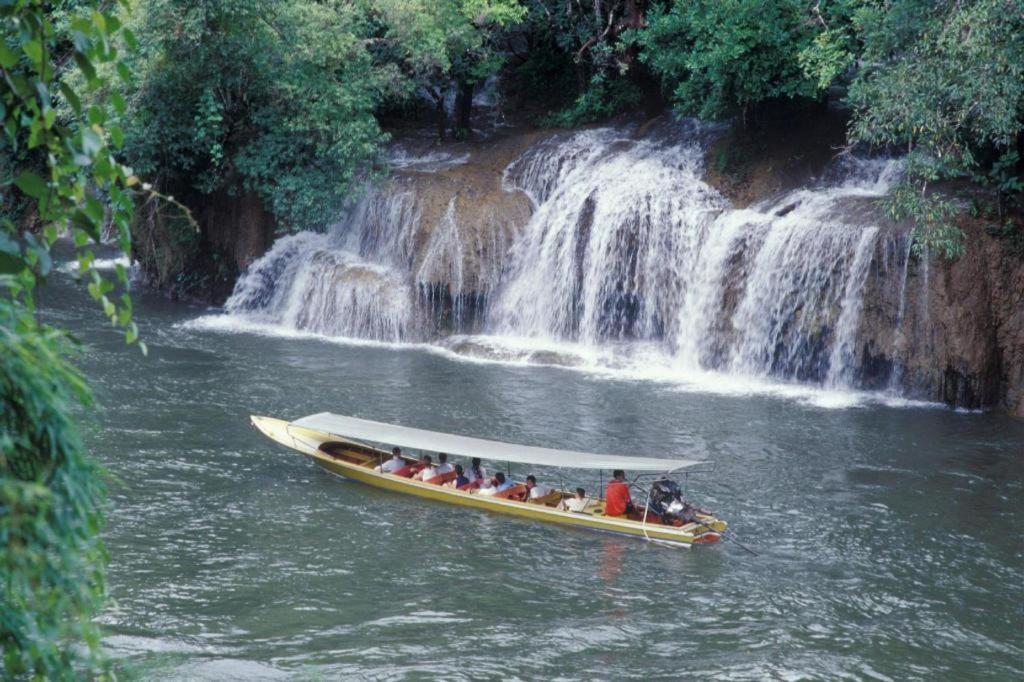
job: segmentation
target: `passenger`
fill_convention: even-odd
[[[534,481],[535,484],[529,489],[528,499],[537,500],[546,497],[554,491],[550,486],[536,484]]]
[[[497,492],[496,479],[481,479],[478,490],[478,494],[485,496],[492,496]]]
[[[502,472],[496,472],[494,479],[494,486],[495,492],[502,492],[513,487],[513,483],[507,480]]]
[[[423,455],[420,461],[421,469],[411,477],[415,480],[425,481],[437,476],[437,468],[432,465],[432,458],[428,455]]]
[[[374,468],[378,472],[392,473],[406,466],[406,462],[401,455],[401,451],[399,447],[394,447],[392,451],[392,458]]]
[[[585,495],[585,489],[581,487],[577,487],[574,497],[563,499],[559,504],[559,508],[566,511],[575,512],[583,512],[589,502]]]
[[[605,514],[608,516],[621,516],[635,512],[624,471],[616,469],[613,473],[613,479],[609,483],[606,490],[605,501]]]
[[[531,493],[536,489],[537,485],[536,477],[531,474],[527,476],[525,484],[525,489],[511,496],[510,499],[514,499],[520,501],[525,501],[535,496]]]
[[[463,468],[461,464],[455,464],[454,469],[456,474],[456,478],[444,484],[445,486],[458,488],[469,483],[469,479],[465,476]]]
[[[439,462],[437,468],[439,475],[443,475],[450,472],[454,470],[453,466],[447,461],[448,457],[446,453],[439,453],[438,458]]]
[[[486,479],[486,470],[482,467],[480,458],[473,458],[471,461],[471,465],[468,471],[466,471],[466,475],[470,482],[479,481],[482,487]]]

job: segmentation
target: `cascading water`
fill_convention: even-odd
[[[499,358],[537,357],[536,353],[517,354],[516,348],[554,348],[561,363],[574,354],[605,366],[654,366],[679,372],[717,372],[716,376],[767,377],[841,388],[857,384],[857,346],[866,283],[879,252],[881,230],[871,200],[884,194],[900,170],[898,161],[844,158],[812,185],[739,210],[703,181],[704,128],[678,123],[667,133],[637,139],[629,129],[606,128],[553,137],[534,144],[504,169],[503,184],[508,193],[523,192],[533,205],[533,214],[482,227],[463,217],[462,195],[428,201],[416,189],[467,158],[431,159],[429,164],[402,155],[403,163],[417,172],[370,192],[329,235],[302,234],[281,239],[239,282],[227,306],[230,316],[328,335],[391,341],[426,340],[482,330],[486,336],[458,336],[441,342],[457,351]],[[901,264],[906,281],[906,255]]]
[[[513,236],[509,224],[479,225],[467,239],[460,227],[454,196],[436,216],[425,216],[415,182],[406,176],[369,191],[340,223],[324,234],[306,232],[278,239],[273,248],[241,277],[225,306],[230,315],[252,323],[289,328],[322,335],[391,342],[424,340],[437,334],[439,319],[446,316],[449,329],[464,330],[500,275],[501,258]],[[430,163],[444,164],[445,159],[432,158]]]
[[[726,200],[702,181],[701,149],[695,134],[673,144],[630,140],[614,129],[580,133],[566,141],[537,146],[507,170],[507,182],[530,194],[538,208],[513,252],[509,276],[492,311],[491,328],[499,334],[570,340],[593,346],[622,338],[658,342],[668,364],[691,370],[714,369],[744,374],[814,381],[836,387],[848,386],[853,378],[853,352],[864,286],[879,229],[869,224],[862,198],[883,195],[899,166],[895,162],[847,160],[837,166],[825,185],[789,193],[746,210],[729,210]]]

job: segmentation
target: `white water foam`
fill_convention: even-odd
[[[133,264],[127,254],[110,258],[98,258],[93,260],[93,268],[100,271],[113,270],[119,265],[128,268],[132,268]],[[69,274],[78,274],[80,265],[78,259],[61,263],[57,269],[61,272]]]

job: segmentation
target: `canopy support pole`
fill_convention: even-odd
[[[642,529],[646,540],[650,540],[646,527],[649,510],[649,501],[653,487],[653,483],[649,489],[645,503],[645,509],[643,518],[642,523]]]

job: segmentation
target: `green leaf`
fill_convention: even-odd
[[[96,72],[91,62],[83,53],[76,51],[74,54],[74,60],[83,74],[90,83],[96,81]]]
[[[27,264],[20,256],[16,256],[4,252],[0,252],[0,274],[15,274],[20,272],[26,268]]]
[[[10,69],[17,63],[18,57],[7,45],[5,41],[0,40],[0,65],[5,69]]]
[[[48,191],[46,183],[35,173],[26,170],[21,172],[14,181],[16,185],[21,191],[30,196],[37,199],[41,199]]]
[[[59,88],[68,103],[76,114],[81,114],[81,103],[79,97],[70,86],[63,82],[61,82]]]
[[[126,27],[121,33],[126,43],[130,50],[134,51],[138,49],[138,44],[137,39],[132,31]]]
[[[110,95],[111,102],[115,109],[119,114],[124,115],[126,110],[126,103],[123,96],[118,91],[112,91]]]
[[[30,40],[22,44],[23,50],[33,64],[38,64],[42,62],[42,48],[40,42],[37,40]]]

